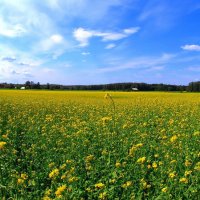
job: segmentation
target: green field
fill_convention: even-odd
[[[18,91],[0,90],[0,199],[42,199],[46,200],[55,199],[125,199],[154,199],[158,200],[169,199],[200,199],[200,152],[199,148],[200,142],[200,94],[188,93],[128,92],[84,92],[36,91]]]

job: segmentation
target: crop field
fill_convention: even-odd
[[[0,199],[5,200],[41,199],[45,200],[56,199],[85,199],[125,199],[154,199],[158,200],[173,199],[200,199],[200,94],[190,93],[132,92],[88,92],[66,91],[19,91],[0,90]]]

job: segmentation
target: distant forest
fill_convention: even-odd
[[[196,92],[200,92],[200,81],[196,82],[190,82],[187,86],[183,85],[179,85],[161,84],[157,84],[137,83],[130,83],[132,82],[126,83],[115,83],[109,84],[89,85],[69,85],[49,84],[50,83],[45,84],[35,83],[32,81],[27,81],[23,84],[2,83],[0,83],[0,88],[3,89],[35,89],[56,90],[97,90],[106,91],[104,90],[113,91],[183,91]]]

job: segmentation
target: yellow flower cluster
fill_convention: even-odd
[[[99,199],[103,199],[102,200],[106,199],[107,193],[108,192],[103,192],[99,194]]]
[[[66,190],[67,186],[65,185],[61,185],[63,186],[59,186],[56,191],[55,194],[56,196],[60,198],[61,196],[62,198],[62,193]]]
[[[53,179],[56,178],[59,174],[59,170],[57,168],[53,170],[49,173],[49,178]]]
[[[199,162],[195,165],[194,169],[198,171],[200,171],[200,162]]]
[[[168,177],[169,175],[169,178],[173,179],[176,175],[176,173],[174,172],[170,172],[172,173],[169,173]]]
[[[95,186],[95,188],[100,189],[102,189],[105,185],[104,184],[100,182],[101,183],[96,183]]]
[[[178,137],[179,136],[175,135],[171,137],[170,140],[173,144],[178,138]]]
[[[182,178],[180,178],[179,182],[182,183],[186,183],[184,184],[188,183],[188,179],[184,177]]]
[[[95,159],[94,155],[89,155],[85,158],[85,162],[86,168],[87,170],[91,170],[92,168],[91,161]]]
[[[135,154],[136,150],[137,150],[143,146],[143,143],[139,143],[137,144],[132,146],[129,151],[129,156],[133,157]]]
[[[156,162],[153,162],[152,165],[152,166],[155,170],[158,166]]]
[[[1,141],[0,144],[0,150],[1,150],[5,147],[6,143],[6,142]]]
[[[146,157],[142,157],[138,159],[137,162],[137,163],[142,164],[146,161]]]
[[[115,163],[116,168],[117,168],[121,167],[121,163],[120,162],[116,162],[116,165]]]
[[[166,193],[168,189],[169,188],[166,187],[162,188],[162,192]]]
[[[129,181],[125,182],[122,186],[122,188],[127,188],[131,186],[132,185],[132,181]]]

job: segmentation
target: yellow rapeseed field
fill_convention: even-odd
[[[130,92],[88,92],[66,91],[18,91],[0,90],[0,199],[41,199],[45,200],[58,199],[148,199],[200,199],[200,152],[199,147],[200,143],[200,94],[190,93]]]

